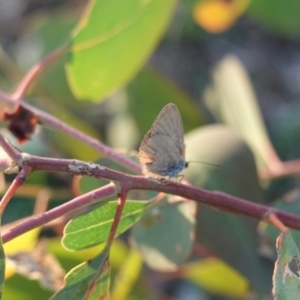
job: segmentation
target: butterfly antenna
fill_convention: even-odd
[[[190,162],[195,163],[199,163],[212,166],[216,167],[220,167],[220,165],[216,164],[209,163],[200,161],[188,161],[188,163],[192,163]]]

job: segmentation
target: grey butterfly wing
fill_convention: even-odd
[[[171,138],[178,148],[184,146],[184,137],[183,139],[184,134],[183,127],[180,114],[175,104],[171,103],[170,103],[164,107],[156,119],[151,128],[152,134],[156,133],[171,137]]]
[[[139,156],[142,167],[143,174],[155,177],[165,176],[170,177],[176,176],[186,166],[184,154],[185,148],[183,136],[183,128],[181,118],[177,108],[174,104],[167,104],[160,113],[149,131],[145,136],[141,144],[139,151]]]

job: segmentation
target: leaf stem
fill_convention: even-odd
[[[13,99],[17,102],[20,102],[34,81],[43,70],[45,70],[46,66],[66,52],[67,48],[64,46],[54,51],[38,63],[33,66],[25,76],[18,86],[14,93],[11,95]]]
[[[114,238],[116,234],[117,228],[120,221],[123,209],[126,201],[127,191],[123,189],[122,189],[118,196],[118,203],[115,215],[108,239],[105,247],[110,248],[111,244],[112,245]]]

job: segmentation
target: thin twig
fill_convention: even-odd
[[[104,249],[103,252],[108,254],[111,246],[114,240],[117,230],[118,225],[120,221],[122,213],[126,200],[127,195],[127,191],[124,189],[122,189],[118,197],[118,203],[115,215],[106,244]],[[88,299],[90,294],[91,294],[94,289],[96,283],[102,271],[104,261],[102,264],[100,264],[98,269],[87,289],[85,295],[83,299]]]
[[[46,66],[47,66],[53,61],[64,54],[67,50],[66,46],[63,46],[63,47],[56,50],[51,53],[45,58],[41,61],[32,67],[29,71],[25,76],[18,86],[16,90],[12,95],[12,97],[15,101],[16,102],[20,102],[24,96],[27,92],[31,85],[41,72],[45,70]]]
[[[270,223],[280,231],[283,233],[287,232],[288,230],[288,229],[279,219],[276,214],[272,211],[267,215],[266,219],[268,220],[269,224]]]
[[[15,162],[19,161],[22,157],[22,153],[11,144],[10,143],[4,136],[0,134],[0,145],[6,153],[11,159],[11,160]]]
[[[260,170],[259,173],[260,178],[264,180],[268,180],[276,178],[300,173],[300,158],[296,160],[284,162],[281,162],[281,164],[277,164],[273,167],[264,167],[266,168]]]
[[[67,134],[71,136],[103,154],[104,155],[125,166],[129,168],[134,171],[139,172],[141,171],[140,165],[134,161],[123,155],[117,152],[113,149],[105,145],[98,140],[89,136],[82,132],[72,127],[53,116],[24,102],[23,101],[22,106],[34,113],[42,122],[43,124],[47,124],[59,131]],[[6,104],[13,105],[17,102],[9,95],[5,93],[0,90],[0,97]]]
[[[118,225],[120,221],[122,213],[126,200],[127,195],[127,191],[124,189],[122,189],[118,196],[118,203],[115,215],[108,239],[105,247],[110,248],[114,240],[117,230]]]
[[[33,229],[41,226],[68,213],[73,212],[77,210],[87,206],[96,203],[94,202],[100,203],[110,196],[116,193],[116,187],[112,183],[105,186],[75,198],[70,201],[39,215],[34,216],[6,232],[2,234],[2,238],[3,244]]]
[[[30,168],[28,167],[29,168],[24,168],[16,177],[13,181],[4,195],[0,203],[0,215],[2,216],[3,213],[5,208],[11,199],[15,194],[17,190],[24,182],[27,177],[30,173]]]

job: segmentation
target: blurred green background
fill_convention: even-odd
[[[271,144],[282,161],[297,159],[300,155],[300,100],[300,2],[296,0],[213,0],[149,1],[91,1],[92,13],[88,17],[89,22],[76,25],[83,17],[86,1],[74,0],[36,1],[0,0],[0,89],[7,92],[13,90],[29,68],[66,41],[71,41],[72,50],[64,57],[46,68],[26,97],[27,101],[116,149],[137,150],[141,140],[163,106],[170,102],[176,103],[181,114],[186,135],[187,160],[196,160],[222,165],[218,168],[191,165],[183,174],[194,185],[213,190],[220,190],[256,202],[274,205],[295,213],[299,212],[298,175],[265,179],[259,176],[259,171],[273,164],[268,151]],[[135,279],[126,285],[129,291],[114,292],[115,299],[148,299],[146,294],[157,293],[159,299],[243,299],[251,293],[258,299],[270,291],[274,259],[276,255],[274,246],[276,235],[271,229],[260,224],[258,234],[256,221],[215,211],[202,206],[194,216],[196,243],[187,265],[178,273],[167,275],[159,270],[141,269],[139,258],[131,257],[136,268]],[[37,191],[46,187],[52,190],[50,207],[71,199],[73,194],[71,177],[61,174],[39,173],[30,177],[24,190],[12,200],[3,217],[3,224],[32,214]],[[19,147],[30,154],[54,157],[74,158],[90,161],[98,159],[101,155],[86,145],[42,124],[30,141]],[[10,299],[24,284],[24,279],[15,275],[10,280],[4,299]],[[86,53],[77,49],[85,40],[98,35],[105,41]],[[120,254],[110,256],[115,273],[121,270],[118,255],[132,251],[121,243],[115,247]],[[68,270],[80,262],[77,256],[69,265],[63,251],[54,241],[54,251]],[[136,246],[140,235],[147,235],[143,219],[130,236]],[[157,228],[170,235],[175,225],[170,223]],[[110,24],[117,24],[120,28],[120,35],[110,32]],[[24,290],[17,299],[31,299],[30,292]],[[143,258],[154,269],[150,256]],[[149,10],[138,8],[141,4],[149,5]],[[171,215],[164,207],[160,211],[167,216]],[[299,248],[299,238],[295,233],[295,238]],[[3,133],[8,134],[2,121]],[[56,228],[51,234],[60,235]],[[172,207],[177,213],[180,208]],[[9,183],[12,177],[5,177]],[[237,283],[230,285],[231,279]],[[263,257],[258,257],[257,250]],[[162,282],[157,282],[156,275]]]

